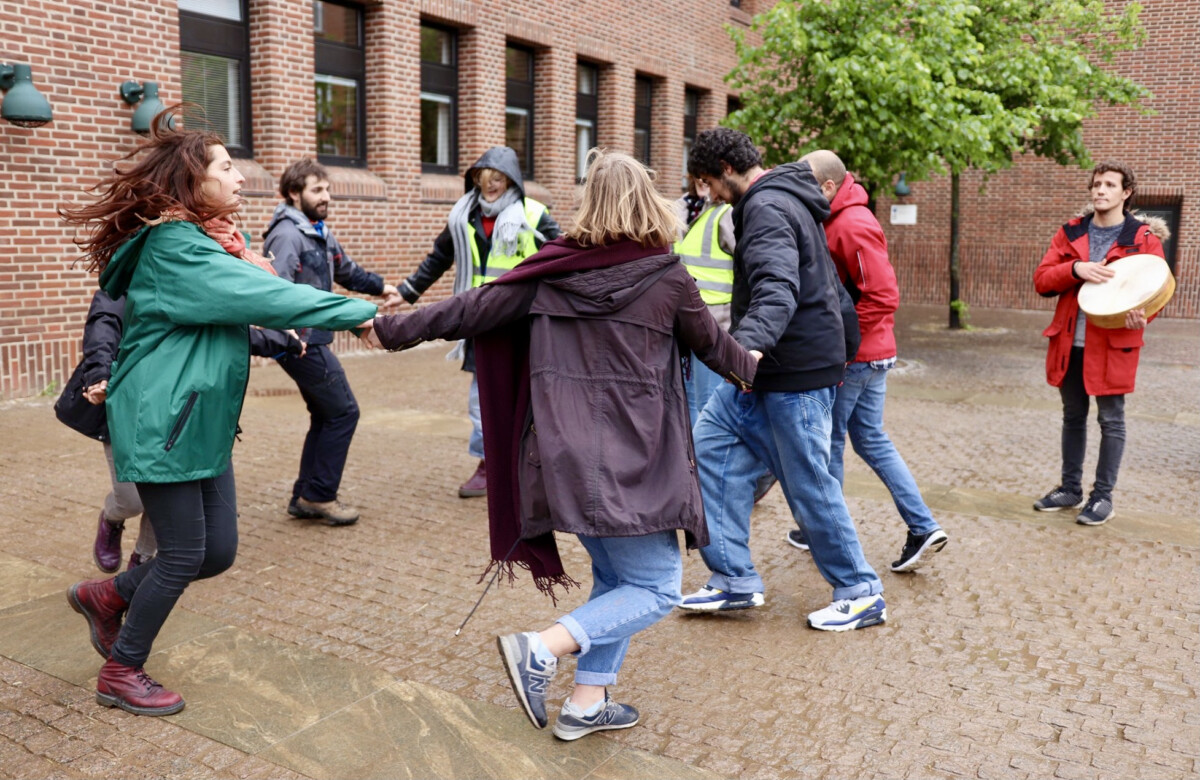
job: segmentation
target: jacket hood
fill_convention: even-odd
[[[801,161],[783,164],[763,174],[751,187],[751,191],[778,190],[800,200],[809,211],[818,224],[823,223],[830,214],[830,204],[820,189],[808,162]]]
[[[1142,213],[1133,208],[1128,213],[1136,219],[1147,225],[1151,233],[1164,242],[1170,238],[1171,234],[1170,229],[1166,221],[1162,218]],[[1079,219],[1089,217],[1094,213],[1094,206],[1087,204],[1073,217]]]
[[[847,173],[830,205],[830,217],[851,206],[867,206],[869,201],[868,195],[864,187],[855,180],[852,174]]]
[[[149,239],[154,228],[163,225],[172,226],[172,229],[190,229],[203,232],[201,228],[194,223],[178,220],[144,226],[116,250],[99,278],[99,285],[111,297],[115,299],[125,295],[138,265],[144,246]]]
[[[546,279],[545,283],[571,295],[578,313],[586,315],[601,315],[619,311],[641,296],[658,279],[658,272],[678,262],[678,255],[662,254],[642,258],[618,265],[569,275],[555,279]]]
[[[301,210],[284,202],[277,205],[268,226],[263,234],[264,238],[281,222],[293,222],[302,234],[314,238],[321,238],[320,234],[316,231],[311,222]]]
[[[518,157],[514,150],[505,146],[496,146],[487,150],[464,174],[465,192],[470,192],[474,189],[473,172],[481,168],[488,168],[496,170],[504,174],[519,189],[522,199],[526,195]]]

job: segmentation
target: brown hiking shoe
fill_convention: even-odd
[[[354,524],[359,518],[359,512],[337,500],[322,502],[313,502],[299,496],[293,503],[300,514],[296,516],[322,520],[326,524],[332,526],[340,526]]]
[[[458,492],[459,498],[466,498],[486,496],[487,492],[486,472],[485,461],[481,459],[477,468],[473,475],[464,483],[460,487]]]
[[[84,616],[88,623],[92,647],[107,660],[121,628],[122,618],[129,604],[117,592],[113,579],[97,579],[78,583],[70,588],[67,595],[69,603],[74,610]]]
[[[101,667],[97,682],[97,701],[102,705],[119,708],[138,715],[160,716],[173,714],[183,709],[185,702],[179,694],[167,690],[148,675],[143,668],[126,666],[110,659]]]

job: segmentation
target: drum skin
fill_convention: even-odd
[[[1114,272],[1114,277],[1103,283],[1084,282],[1079,291],[1079,305],[1093,325],[1107,329],[1124,328],[1127,312],[1142,308],[1148,319],[1163,308],[1173,295],[1176,283],[1164,259],[1153,254],[1135,254],[1120,259],[1109,266]]]

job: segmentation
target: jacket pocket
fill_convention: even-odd
[[[521,538],[530,538],[544,534],[553,528],[549,510],[548,500],[537,433],[535,425],[530,425],[522,439],[520,464],[518,478],[521,513]]]
[[[1108,342],[1110,349],[1118,349],[1127,353],[1144,346],[1144,330],[1134,330],[1121,328],[1110,330],[1108,336]]]
[[[192,391],[189,395],[184,407],[171,430],[164,447],[164,451],[170,451],[173,447],[177,439],[185,425],[198,398],[198,391]]]

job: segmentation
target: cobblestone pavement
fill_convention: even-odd
[[[635,640],[615,695],[642,710],[640,727],[597,737],[732,778],[1192,778],[1200,776],[1200,706],[1197,701],[1200,641],[1200,393],[1200,323],[1157,320],[1150,328],[1136,392],[1127,399],[1128,440],[1113,520],[1101,528],[1078,527],[1070,516],[1034,514],[1028,504],[1058,483],[1058,393],[1044,384],[1042,330],[1049,313],[977,311],[974,332],[946,332],[940,307],[911,307],[902,311],[897,330],[903,363],[891,376],[886,425],[952,540],[929,568],[895,575],[886,567],[903,545],[904,527],[878,481],[855,456],[847,459],[847,495],[867,556],[884,580],[890,620],[884,626],[839,635],[806,629],[804,614],[828,603],[830,591],[807,556],[782,542],[792,522],[777,490],[755,510],[752,548],[767,585],[766,608],[723,616],[672,615]],[[179,606],[208,620],[356,664],[472,701],[515,709],[511,690],[495,655],[494,634],[545,627],[559,612],[524,579],[495,588],[459,638],[454,632],[478,596],[487,553],[485,503],[457,498],[456,487],[475,467],[466,454],[466,378],[436,345],[404,354],[352,356],[344,362],[363,411],[341,496],[363,510],[358,525],[337,529],[291,520],[284,511],[307,422],[302,401],[283,372],[270,364],[254,369],[235,456],[240,503],[241,553],[232,571],[188,589]],[[184,728],[173,718],[137,718],[95,706],[90,690],[0,656],[0,777],[291,777],[289,770]],[[95,514],[108,482],[100,447],[55,422],[48,398],[0,405],[0,524],[7,554],[79,579],[97,576],[90,555]],[[586,555],[572,538],[559,538],[568,572],[587,581]],[[707,572],[694,552],[685,560],[684,591],[702,586]],[[73,646],[87,642],[81,620],[76,633],[45,639]],[[564,696],[573,664],[568,659],[550,694]],[[162,681],[189,694],[187,669]],[[1097,433],[1093,416],[1087,471],[1094,469]],[[558,606],[569,608],[584,597],[573,591]]]

